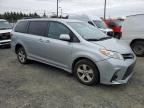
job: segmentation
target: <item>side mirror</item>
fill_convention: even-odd
[[[59,38],[61,40],[66,41],[70,41],[70,36],[67,34],[61,34]]]

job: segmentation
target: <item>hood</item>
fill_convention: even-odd
[[[12,31],[12,29],[8,29],[4,30],[0,30],[0,33],[7,33]]]
[[[101,41],[98,41],[92,42],[96,44],[104,47],[108,50],[118,52],[122,54],[132,53],[132,51],[129,45],[128,44],[121,41],[117,39],[112,39],[114,38],[110,39],[109,39]]]
[[[113,32],[113,30],[108,28],[104,29],[100,29],[101,31],[106,32]]]

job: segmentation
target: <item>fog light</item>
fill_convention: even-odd
[[[119,70],[115,72],[111,80],[111,82],[117,79],[118,78],[118,74]]]

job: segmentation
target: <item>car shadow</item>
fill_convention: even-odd
[[[39,68],[41,70],[45,70],[49,73],[45,73],[45,74],[49,74],[51,71],[51,74],[54,74],[60,76],[58,75],[70,78],[72,80],[74,80],[74,82],[81,86],[85,87],[94,88],[98,88],[105,89],[109,90],[114,89],[116,90],[122,88],[120,89],[125,89],[127,86],[127,84],[119,85],[112,85],[98,84],[97,85],[89,86],[79,83],[76,79],[73,74],[68,72],[64,70],[50,65],[35,61],[31,60],[28,65],[34,67],[35,68]]]
[[[6,49],[10,49],[11,48],[10,45],[6,45],[8,46],[0,46],[0,49],[4,49],[2,50]]]
[[[56,74],[61,74],[69,77],[73,77],[73,74],[66,71],[60,68],[59,68],[46,64],[36,61],[30,60],[28,64],[34,67],[40,67],[38,68],[43,69],[49,71],[54,71],[51,73]]]

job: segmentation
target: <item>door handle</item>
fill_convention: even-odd
[[[41,39],[38,40],[41,42],[43,42],[43,40]]]
[[[45,43],[49,43],[50,41],[51,40],[46,40]]]

